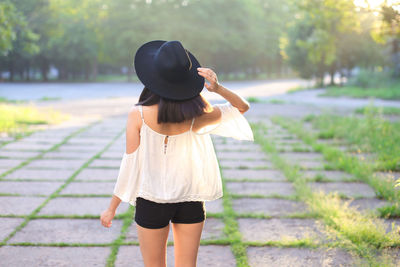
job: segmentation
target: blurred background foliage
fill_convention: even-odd
[[[285,77],[297,75],[303,78],[316,78],[320,86],[324,76],[338,74],[343,78],[351,78],[354,68],[360,68],[372,72],[387,72],[392,78],[400,77],[400,1],[325,0],[135,0],[3,0],[0,4],[0,72],[4,80],[76,80],[99,81],[99,77],[125,76],[128,81],[134,79],[133,56],[139,45],[152,40],[178,40],[197,57],[202,65],[213,68],[223,77],[244,78],[248,79]]]

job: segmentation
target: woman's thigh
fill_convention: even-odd
[[[142,256],[146,267],[166,267],[166,252],[169,229],[169,222],[173,215],[176,208],[176,205],[157,203],[138,197],[136,203],[135,218],[139,241]]]
[[[145,228],[137,224],[136,224],[140,248],[145,267],[166,267],[166,255],[167,243],[169,231],[169,224],[165,227],[157,229],[153,229]]]
[[[178,208],[172,220],[172,228],[174,239],[175,267],[186,266],[196,266],[197,256],[202,232],[206,217],[205,202],[196,202],[185,202]]]
[[[179,267],[184,266],[188,267],[191,266],[195,267],[196,265],[199,246],[202,232],[205,221],[201,221],[203,222],[186,224],[184,223],[172,223],[172,227],[174,239],[175,267]]]

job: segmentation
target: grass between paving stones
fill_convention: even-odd
[[[369,266],[392,266],[391,260],[385,250],[400,246],[400,239],[398,234],[394,230],[386,234],[386,227],[383,221],[376,217],[372,214],[362,213],[353,208],[349,207],[349,202],[344,202],[335,194],[325,194],[322,192],[313,192],[299,172],[297,167],[289,164],[279,156],[274,143],[264,137],[267,128],[264,124],[258,123],[252,124],[252,127],[255,131],[255,141],[261,144],[264,150],[271,155],[272,160],[275,165],[284,172],[288,180],[292,182],[299,200],[305,202],[314,213],[325,222],[327,236],[332,241],[325,245],[332,247],[337,246],[346,249],[354,255],[361,257],[360,262],[365,264],[365,260]],[[283,123],[279,125],[287,125]]]
[[[224,226],[225,224],[223,231],[226,235],[228,240],[231,247],[231,250],[236,260],[236,267],[249,267],[246,248],[247,248],[247,245],[243,243],[237,220],[236,219],[236,214],[233,209],[232,202],[232,197],[230,193],[227,188],[225,178],[221,172],[222,183],[223,189],[223,198],[222,198],[224,214],[223,218]]]
[[[384,199],[394,204],[385,207],[377,208],[381,216],[386,218],[393,217],[399,217],[400,213],[400,191],[395,186],[395,181],[391,179],[383,179],[376,176],[374,174],[375,169],[373,164],[359,159],[331,145],[322,143],[318,143],[316,136],[303,129],[301,122],[291,120],[287,118],[275,117],[272,120],[285,127],[291,132],[297,134],[306,143],[310,145],[318,152],[322,153],[325,159],[333,163],[336,169],[342,170],[353,175],[360,181],[364,182],[371,186],[375,192],[378,198]],[[392,146],[398,146],[399,143],[393,143]],[[368,142],[375,142],[373,141],[365,141]]]
[[[14,236],[16,232],[25,227],[28,222],[33,219],[36,219],[37,215],[36,215],[49,201],[57,196],[61,190],[62,190],[71,182],[72,182],[75,177],[97,157],[96,155],[90,159],[85,163],[67,179],[65,183],[54,192],[37,208],[30,214],[26,216],[24,216],[25,220],[12,232],[0,243],[0,246],[5,245],[8,240],[13,236]],[[44,154],[48,152],[56,149],[60,146],[65,143],[71,138],[76,135],[92,127],[101,121],[97,121],[93,123],[80,129],[68,136],[61,142],[53,146],[53,147],[37,156],[28,160],[28,163],[36,159],[41,158]],[[25,246],[26,245],[31,243],[24,242]],[[65,245],[63,242],[59,244]],[[18,242],[17,245],[21,245]],[[123,134],[121,132],[119,135]],[[36,243],[32,245],[37,245]],[[103,152],[98,152],[101,153]]]
[[[14,171],[19,169],[28,164],[34,160],[43,158],[43,155],[49,152],[54,151],[67,142],[73,137],[82,132],[87,130],[100,122],[101,121],[96,121],[86,126],[81,128],[64,138],[60,143],[56,144],[50,148],[41,152],[41,153],[22,162],[18,165],[0,174],[0,181],[4,180],[3,178]]]

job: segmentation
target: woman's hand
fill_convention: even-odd
[[[218,79],[216,74],[213,70],[209,68],[205,68],[199,67],[198,69],[197,67],[198,73],[199,75],[203,77],[209,81],[209,84],[205,82],[205,86],[209,92],[217,92],[219,88],[220,83],[219,85]]]
[[[112,223],[112,219],[113,219],[115,215],[115,211],[114,211],[107,209],[108,210],[104,210],[101,214],[100,221],[101,219],[101,224],[105,227],[111,227]]]

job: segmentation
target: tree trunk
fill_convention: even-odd
[[[96,56],[92,62],[91,67],[91,76],[94,81],[96,81],[98,72],[98,61]]]
[[[335,85],[334,76],[335,76],[335,72],[332,68],[330,71],[330,85],[333,85],[331,86]]]
[[[14,76],[15,72],[14,67],[14,63],[13,59],[11,59],[9,65],[9,69],[10,75],[9,79],[10,81],[14,81]]]
[[[43,57],[40,57],[40,67],[41,77],[43,81],[48,81],[48,77],[49,65],[47,59]]]

